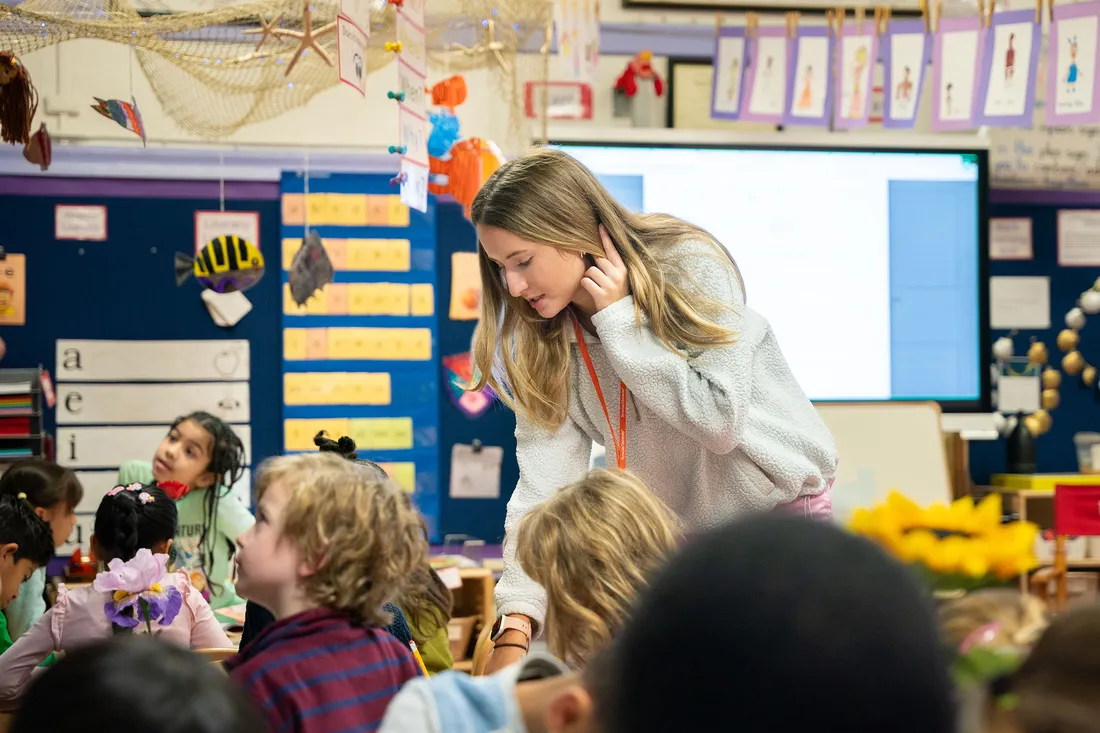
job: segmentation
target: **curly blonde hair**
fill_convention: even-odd
[[[703,250],[745,290],[737,264],[710,233],[683,220],[665,214],[636,214],[623,207],[583,164],[558,149],[540,148],[504,164],[485,182],[472,203],[471,218],[475,225],[496,227],[527,241],[548,245],[566,253],[605,257],[598,225],[603,224],[626,266],[637,317],[648,316],[648,327],[669,350],[686,355],[735,342],[737,334],[716,321],[731,306],[711,300],[692,285],[676,246],[693,240],[704,244]],[[554,429],[563,424],[568,413],[570,384],[569,309],[546,321],[524,299],[510,295],[498,267],[480,246],[478,252],[482,289],[481,314],[471,347],[476,376],[469,390],[478,391],[490,386],[512,409],[520,409],[537,424]]]
[[[524,517],[517,532],[517,558],[524,572],[547,591],[546,633],[551,653],[572,664],[582,664],[609,642],[627,616],[636,596],[682,539],[678,522],[667,508],[639,479],[625,472],[596,469],[580,481],[568,486]]]
[[[332,454],[306,454],[271,458],[262,465],[256,484],[257,501],[276,482],[289,491],[281,537],[295,544],[305,561],[315,566],[315,572],[302,580],[307,597],[322,607],[347,612],[360,621],[383,627],[393,621],[383,606],[413,589],[429,551],[419,516],[405,491],[386,478],[372,476],[347,460]]]

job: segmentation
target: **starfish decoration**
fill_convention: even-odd
[[[271,35],[278,38],[287,37],[293,37],[299,39],[299,45],[286,71],[287,77],[299,59],[303,56],[307,49],[312,48],[322,60],[331,67],[335,65],[331,57],[318,43],[318,39],[336,30],[336,20],[314,30],[312,23],[311,4],[314,0],[304,0],[303,7],[303,28],[299,31],[277,28],[271,30]]]
[[[495,24],[492,19],[488,19],[484,22],[487,28],[487,39],[485,43],[475,45],[471,49],[456,43],[451,45],[453,50],[459,51],[468,56],[490,53],[494,56],[502,68],[506,71],[510,71],[510,67],[501,53],[505,49],[505,45],[501,42],[495,40]]]
[[[261,35],[260,39],[256,46],[257,52],[269,37],[281,41],[281,38],[276,31],[281,30],[276,26],[281,20],[284,15],[280,13],[270,21],[266,21],[263,16],[257,16],[261,27],[260,29],[248,29],[243,31],[244,34],[249,34],[253,35],[257,34]]]

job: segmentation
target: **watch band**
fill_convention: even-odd
[[[531,624],[522,618],[507,615],[499,617],[495,623],[491,639],[495,642],[508,630],[515,630],[521,632],[529,642],[532,638],[532,629]]]

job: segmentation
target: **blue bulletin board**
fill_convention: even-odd
[[[439,356],[435,307],[436,271],[435,200],[429,199],[427,212],[409,211],[385,175],[333,174],[307,182],[300,173],[288,172],[282,178],[283,385],[284,453],[314,451],[313,438],[322,429],[335,438],[347,434],[356,441],[361,456],[381,463],[393,479],[410,492],[428,527],[432,541],[440,540],[439,437]],[[336,280],[298,307],[290,297],[286,271],[308,228],[319,234],[334,265]]]

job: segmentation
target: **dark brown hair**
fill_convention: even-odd
[[[10,51],[0,51],[0,72],[9,71],[14,75],[0,86],[0,130],[3,142],[25,144],[29,141],[31,125],[38,105],[38,95],[25,65]]]
[[[29,458],[14,463],[0,478],[0,494],[9,494],[16,497],[19,493],[26,494],[26,498],[34,508],[50,509],[62,502],[73,512],[83,498],[84,491],[74,472],[53,462],[38,458]]]

